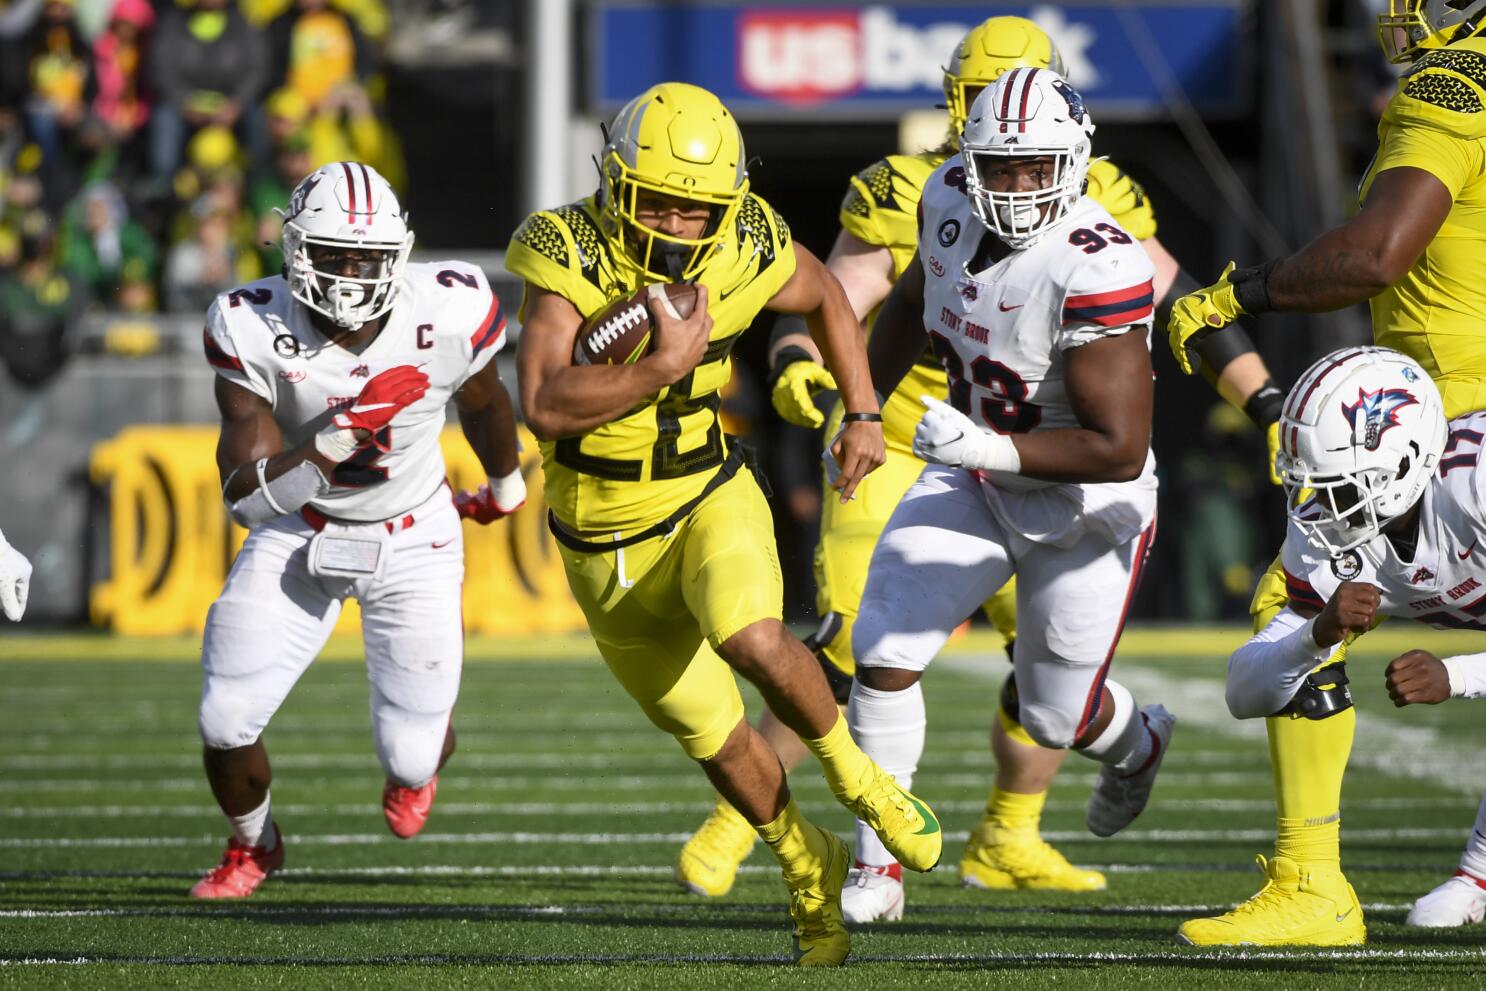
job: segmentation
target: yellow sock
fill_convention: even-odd
[[[1033,794],[1013,793],[995,786],[986,804],[987,819],[998,828],[1015,833],[1038,833],[1041,813],[1047,796],[1047,791]]]
[[[1022,725],[1015,719],[1008,715],[1004,709],[998,707],[997,714],[1001,727],[1009,739],[1030,748],[1038,748],[1039,746],[1030,736]]]
[[[1277,806],[1277,836],[1274,855],[1310,865],[1340,869],[1339,833],[1341,784],[1352,746],[1356,719],[1355,709],[1350,708],[1320,721],[1286,716],[1267,718],[1271,759],[1274,771]]]
[[[851,801],[863,792],[874,774],[874,765],[852,739],[845,718],[839,715],[836,723],[824,737],[815,740],[803,739],[804,743],[820,762],[824,776],[833,794],[841,801]]]
[[[826,851],[820,831],[805,819],[792,797],[779,816],[769,823],[756,827],[758,833],[773,852],[781,866],[787,885],[796,886],[801,882],[807,882],[819,875]]]

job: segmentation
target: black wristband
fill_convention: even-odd
[[[766,382],[767,387],[771,392],[779,377],[787,367],[799,361],[815,362],[813,356],[805,349],[797,345],[789,345],[782,348],[775,354],[773,363]]]
[[[1235,270],[1229,274],[1228,281],[1233,285],[1235,299],[1245,312],[1256,315],[1272,311],[1273,307],[1268,286],[1270,275],[1279,262],[1278,258],[1259,266]]]
[[[883,419],[881,412],[848,412],[843,414],[842,423],[859,422],[874,422],[881,423]]]
[[[1244,412],[1260,429],[1267,429],[1269,425],[1279,420],[1284,403],[1285,393],[1276,386],[1273,381],[1267,379],[1263,385],[1251,395],[1244,405]]]
[[[1243,325],[1247,318],[1241,317],[1238,321],[1219,332],[1208,332],[1197,335],[1190,343],[1190,347],[1201,358],[1203,374],[1215,381],[1226,366],[1234,360],[1256,350]]]

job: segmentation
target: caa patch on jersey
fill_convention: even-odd
[[[659,286],[648,286],[606,308],[587,321],[580,330],[575,341],[574,363],[580,365],[612,365],[633,363],[650,350],[655,323],[647,302],[652,296],[676,319],[687,319],[695,309],[697,294],[696,286],[689,284],[666,284]]]

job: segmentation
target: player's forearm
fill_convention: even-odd
[[[1238,719],[1257,718],[1272,715],[1285,707],[1295,695],[1307,674],[1330,657],[1336,648],[1318,646],[1313,636],[1314,619],[1308,619],[1285,607],[1265,627],[1230,656],[1225,698],[1231,713]]]
[[[1097,483],[1130,481],[1141,476],[1148,456],[1149,438],[1112,434],[1084,428],[1068,428],[1013,435],[1012,440],[1022,464],[1018,474],[1037,479],[1069,483]]]
[[[537,387],[524,397],[523,410],[527,425],[539,439],[550,440],[582,434],[620,418],[645,402],[661,389],[681,378],[651,355],[631,365],[617,366],[571,366],[547,372]]]
[[[1329,312],[1366,301],[1379,294],[1402,274],[1390,271],[1378,246],[1362,238],[1349,222],[1324,233],[1294,255],[1276,261],[1263,286],[1255,289],[1267,289],[1267,309],[1280,311]],[[1247,289],[1239,294],[1239,300],[1249,312],[1265,312],[1266,306],[1253,307],[1246,295]]]
[[[1486,653],[1452,656],[1441,659],[1448,674],[1452,697],[1473,699],[1486,698]]]
[[[842,290],[832,283],[819,308],[806,314],[806,322],[828,368],[835,379],[845,408],[849,412],[878,412],[879,406],[874,391],[859,327]]]
[[[513,405],[503,387],[492,393],[490,402],[478,409],[459,409],[459,417],[464,435],[488,476],[494,478],[506,477],[519,467],[519,444],[516,433],[516,420]]]
[[[230,504],[247,496],[260,487],[256,463],[265,456],[264,478],[271,481],[281,477],[300,464],[308,462],[316,467],[327,479],[338,464],[317,451],[312,437],[296,447],[271,454],[256,451],[251,447],[223,451],[229,468],[225,473],[223,495]]]

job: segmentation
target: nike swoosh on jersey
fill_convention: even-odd
[[[1463,552],[1461,552],[1458,556],[1460,560],[1465,560],[1472,554],[1478,542],[1479,538],[1477,540],[1473,540],[1472,544]]]
[[[442,542],[433,542],[431,546],[434,549],[440,549],[452,543],[455,538],[451,538]]]
[[[1018,304],[1014,306],[1008,306],[1002,301],[998,301],[998,307],[1001,312],[1011,312],[1018,309],[1023,308],[1026,304]]]

